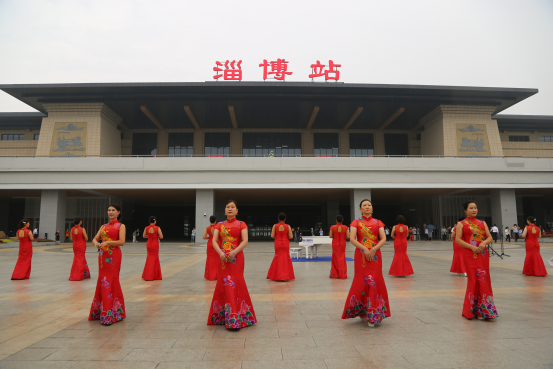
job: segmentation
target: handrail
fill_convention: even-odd
[[[527,159],[531,158],[544,159],[548,159],[553,158],[553,156],[466,156],[444,155],[332,155],[326,156],[305,154],[297,155],[232,155],[228,154],[219,156],[209,155],[79,155],[70,156],[62,155],[0,155],[0,158],[81,158],[85,157],[96,158],[112,158],[116,157],[125,158],[154,158],[158,157],[165,158],[197,158],[201,157],[210,158],[234,158],[238,157],[247,158],[287,158],[300,157],[321,158],[325,159],[330,158],[343,158],[347,157],[352,158],[467,158],[472,159],[495,158],[518,158]]]

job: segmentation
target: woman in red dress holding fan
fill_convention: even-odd
[[[88,320],[99,320],[102,325],[109,325],[122,320],[126,317],[124,304],[124,300],[119,278],[122,256],[120,248],[125,244],[126,229],[125,225],[121,224],[118,219],[121,211],[119,204],[112,204],[108,206],[108,215],[110,219],[108,224],[103,225],[92,241],[99,251],[98,263],[99,265],[99,272],[97,284]]]
[[[275,239],[274,245],[275,249],[275,254],[266,278],[275,281],[287,281],[295,279],[293,267],[289,251],[289,240],[293,238],[291,227],[285,223],[286,217],[285,213],[280,213],[278,218],[280,223],[274,225],[271,232],[271,237]]]
[[[336,224],[330,227],[329,236],[332,240],[332,256],[330,278],[339,279],[347,279],[346,247],[347,241],[350,237],[349,228],[343,225],[342,226],[343,218],[342,214],[336,217]]]
[[[404,277],[415,274],[407,254],[407,241],[408,227],[404,225],[405,221],[404,216],[400,215],[396,218],[398,223],[392,229],[391,235],[394,240],[394,257],[388,274],[398,277]]]
[[[156,226],[157,220],[155,216],[150,216],[149,220],[150,224],[143,232],[143,238],[148,238],[147,245],[147,257],[142,277],[145,281],[162,280],[162,276],[159,258],[159,240],[164,238],[160,227]]]
[[[208,280],[213,281],[217,280],[217,272],[218,266],[220,262],[219,256],[215,250],[213,246],[213,238],[214,230],[216,223],[216,217],[212,215],[210,218],[210,225],[205,230],[202,238],[208,240],[207,245],[207,256],[205,270],[204,274],[204,278]]]
[[[524,230],[522,236],[526,241],[526,256],[523,270],[521,274],[535,276],[546,276],[547,272],[540,251],[540,246],[538,238],[541,238],[541,231],[539,227],[535,226],[536,218],[531,216],[527,218],[527,226]]]
[[[82,223],[82,217],[76,217],[74,221],[75,226],[71,230],[69,237],[73,244],[74,257],[69,280],[72,281],[79,281],[91,278],[90,271],[85,257],[86,249],[86,242],[88,237],[85,229],[81,227]]]
[[[32,242],[34,239],[31,231],[28,229],[30,224],[28,219],[23,219],[19,222],[18,227],[17,236],[20,242],[19,247],[19,253],[18,260],[15,266],[11,279],[14,280],[21,280],[30,278],[31,268],[31,263],[33,251],[32,250]]]
[[[386,287],[382,272],[382,255],[380,249],[386,242],[386,236],[384,230],[384,224],[380,221],[372,218],[373,206],[370,200],[366,199],[361,201],[360,206],[362,217],[351,222],[351,237],[350,242],[357,248],[355,252],[355,275],[346,302],[342,319],[359,317],[371,327],[376,323],[381,323],[383,319],[391,316]]]
[[[485,247],[493,240],[486,223],[475,218],[478,213],[477,204],[473,201],[467,201],[463,205],[467,218],[456,225],[456,240],[457,244],[463,247],[463,257],[465,266],[467,273],[467,287],[462,314],[466,319],[471,319],[475,316],[482,320],[494,318],[498,316],[497,310],[494,302],[489,269],[489,253]]]
[[[453,251],[454,251],[451,269],[450,270],[451,273],[456,273],[460,276],[463,272],[466,277],[467,276],[464,263],[463,256],[463,248],[456,243],[455,239],[456,231],[456,227],[453,227],[452,231],[453,243]],[[459,218],[458,221],[461,222],[465,219],[463,218]]]
[[[215,227],[213,239],[213,246],[221,259],[218,268],[218,277],[210,308],[207,325],[223,325],[230,329],[237,329],[253,325],[257,322],[254,311],[244,278],[244,261],[243,250],[248,242],[248,228],[245,223],[237,220],[238,209],[236,201],[230,199],[225,206],[226,221],[218,223]],[[219,238],[221,238],[222,250],[219,246]]]

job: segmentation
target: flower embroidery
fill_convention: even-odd
[[[83,270],[84,279],[92,278],[91,277],[90,273],[89,271],[85,269],[86,270]]]
[[[486,273],[487,275],[486,271],[479,268],[477,270],[476,276],[477,274],[477,279],[480,281],[484,281],[485,279]]]
[[[256,323],[256,320],[253,314],[250,310],[251,307],[243,300],[237,312],[233,312],[232,307],[228,303],[222,308],[220,304],[216,301],[213,306],[213,312],[211,318],[211,320],[214,324],[219,325],[225,324],[226,328],[232,328],[236,329],[245,327],[250,326]]]
[[[484,295],[479,302],[480,296],[477,298],[470,292],[468,298],[471,303],[470,311],[473,316],[476,315],[488,319],[498,317],[498,315],[493,298],[493,296],[489,295],[490,296]]]
[[[228,286],[234,288],[235,288],[235,282],[231,280],[231,276],[229,275],[225,278],[223,278],[223,284],[224,286]]]
[[[107,279],[105,275],[101,281],[102,287],[107,288],[105,289],[109,289],[111,287],[109,281],[108,283]]]
[[[364,278],[365,281],[364,284],[369,286],[374,287],[376,286],[376,282],[373,279],[372,275],[369,275],[365,277]]]
[[[348,318],[353,318],[361,315],[362,316],[366,315],[367,311],[366,310],[366,306],[363,302],[358,299],[357,299],[355,295],[351,296],[349,305],[345,313]]]

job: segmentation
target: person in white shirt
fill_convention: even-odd
[[[36,238],[38,233],[38,230],[35,226],[35,229],[33,231],[33,237]]]
[[[388,228],[386,226],[385,230],[386,240],[390,239],[389,238],[389,233],[390,233]]]
[[[415,241],[419,240],[417,238],[417,228],[415,227],[412,228],[414,242]]]
[[[505,234],[505,240],[509,242],[510,242],[510,231],[508,227],[506,227],[504,232]]]
[[[196,231],[194,227],[191,232],[191,242],[194,243],[195,243],[195,241]]]
[[[490,230],[490,232],[495,243],[497,242],[497,238],[499,231],[495,223],[494,225]]]

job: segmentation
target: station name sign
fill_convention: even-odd
[[[222,77],[223,80],[238,81],[242,81],[242,67],[241,69],[242,60],[237,61],[235,60],[228,60],[224,61],[215,61],[216,66],[212,70],[218,73],[212,77],[217,81]],[[287,75],[291,75],[295,72],[288,70],[288,62],[284,58],[273,61],[262,60],[264,61],[258,66],[263,68],[263,80],[272,79],[282,81],[284,81]],[[333,80],[334,81],[338,81],[340,77],[340,72],[338,69],[342,64],[336,64],[331,60],[329,60],[328,64],[322,64],[318,59],[315,64],[311,64],[312,73],[307,76],[312,79],[325,77],[325,81]]]

